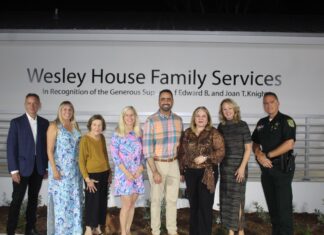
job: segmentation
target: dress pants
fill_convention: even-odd
[[[212,209],[214,202],[214,193],[212,193],[208,190],[206,185],[201,182],[204,174],[205,169],[196,169],[188,168],[185,172],[185,178],[190,207],[190,212],[189,235],[211,235],[212,231],[212,227],[213,209]],[[215,167],[214,171],[215,183],[217,182],[218,178],[218,168]]]
[[[151,187],[150,195],[151,203],[151,227],[153,235],[160,235],[161,221],[161,203],[164,196],[166,204],[166,226],[169,235],[177,234],[177,202],[179,190],[180,182],[180,174],[178,161],[175,160],[171,162],[167,162],[155,161],[156,167],[162,178],[162,182],[160,184],[156,184],[153,179],[152,172],[147,162],[147,170],[150,183]]]
[[[99,225],[105,225],[106,219],[107,206],[108,194],[108,178],[109,174],[108,171],[104,171],[106,172],[94,173],[89,173],[89,178],[97,181],[99,182],[94,184],[96,185],[97,191],[93,193],[90,193],[87,189],[85,192],[85,225],[88,226],[93,227],[93,228],[98,226]]]
[[[292,202],[293,198],[292,191],[292,180],[294,175],[294,171],[286,173],[281,171],[279,167],[274,166],[273,168],[269,169],[262,168],[261,181],[271,219],[272,227],[272,235],[293,235],[293,209]]]
[[[30,176],[26,177],[21,176],[21,180],[19,184],[13,181],[13,186],[12,201],[10,205],[7,224],[7,234],[14,234],[16,229],[19,217],[20,209],[28,186],[28,199],[26,211],[26,223],[25,230],[28,231],[35,228],[36,218],[36,214],[38,201],[38,197],[42,182],[44,176],[38,174],[36,164],[33,172]]]

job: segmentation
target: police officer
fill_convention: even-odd
[[[292,118],[279,112],[279,101],[277,95],[272,92],[266,92],[263,97],[263,107],[268,116],[259,120],[252,136],[253,144],[253,151],[260,166],[261,170],[261,181],[271,219],[272,227],[272,235],[293,235],[292,181],[294,174],[295,167],[294,158],[292,154],[296,136],[296,124]]]

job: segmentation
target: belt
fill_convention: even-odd
[[[154,161],[167,162],[171,162],[177,159],[177,157],[162,159],[164,158],[159,159],[161,158],[155,158],[154,156]]]
[[[283,156],[277,156],[279,157],[271,158],[270,157],[271,162],[280,162],[282,157]]]
[[[275,166],[280,166],[281,168],[282,160],[282,156],[281,156],[271,159],[272,165]]]

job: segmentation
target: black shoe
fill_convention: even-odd
[[[41,235],[36,229],[32,229],[27,231],[26,230],[25,235]]]

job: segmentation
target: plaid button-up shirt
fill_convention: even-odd
[[[158,111],[147,118],[144,126],[143,141],[143,152],[146,159],[152,157],[160,159],[172,158],[176,156],[180,138],[183,128],[182,118],[179,116],[171,112],[170,116],[163,115]]]

